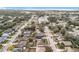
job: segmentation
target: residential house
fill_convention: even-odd
[[[24,31],[24,34],[23,32],[24,37],[29,37],[31,32],[32,31]]]
[[[4,33],[0,38],[0,43],[7,39],[7,37],[10,35],[8,33]]]
[[[35,36],[36,38],[41,39],[43,37],[45,37],[44,33],[36,33]]]

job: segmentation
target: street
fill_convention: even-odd
[[[46,25],[45,27],[45,30],[47,37],[46,37],[50,43],[50,45],[53,51],[56,52],[56,48],[54,42],[52,34],[51,34],[49,29]]]

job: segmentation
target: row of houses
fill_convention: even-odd
[[[59,33],[58,34],[54,34],[54,39],[57,39],[57,42],[62,43],[63,43],[65,48],[64,49],[63,51],[67,51],[65,50],[72,52],[74,50],[70,47],[72,47],[72,45],[71,41],[64,41],[64,40],[63,36]],[[62,51],[62,49],[57,49],[57,51]]]

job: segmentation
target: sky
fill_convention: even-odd
[[[79,7],[0,7],[0,9],[2,9],[7,10],[5,9],[10,10],[79,10]]]
[[[70,9],[70,10],[74,10],[75,9],[75,10],[79,10],[79,3],[78,3],[78,0],[0,0],[0,9],[14,9],[15,10],[15,9],[31,9],[32,11],[33,9],[38,9],[39,10],[39,9],[47,9],[48,11],[49,9],[61,9],[63,10],[66,9],[69,10]],[[55,7],[63,7],[63,8],[55,8]],[[19,7],[24,7],[24,8],[19,8]],[[36,7],[39,7],[39,8],[36,8]],[[43,8],[40,8],[40,7],[43,7]],[[47,8],[47,7],[50,7],[50,8]],[[54,8],[51,8],[51,7],[54,7]],[[67,8],[64,8],[64,7],[67,7]],[[70,7],[73,7],[73,8],[70,8]],[[77,8],[74,8],[74,7],[77,7]],[[25,8],[26,6],[27,8]],[[8,8],[5,7],[8,7]],[[14,7],[14,8],[11,8]],[[29,7],[31,7],[29,8]],[[9,7],[10,7],[10,8]],[[34,7],[34,8],[33,7]],[[46,8],[45,8],[46,7]],[[69,7],[69,8],[68,7]]]
[[[55,6],[59,7],[57,6],[69,6],[67,7],[71,6],[69,7],[73,6],[71,7],[76,6],[78,7],[79,5],[78,0],[0,0],[0,7],[5,7],[3,6],[8,7],[16,7],[14,6],[23,7],[28,7],[26,6],[33,7],[33,6],[37,7],[41,6],[42,7],[46,7],[44,6],[49,7],[50,5],[50,7]]]

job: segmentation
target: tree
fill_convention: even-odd
[[[64,29],[63,27],[60,31],[62,35],[65,35],[66,31],[65,27]]]
[[[73,35],[66,32],[64,36],[65,41],[66,40],[70,40],[74,39],[74,36]]]
[[[33,39],[31,38],[29,38],[29,42],[33,42]]]
[[[57,43],[57,47],[60,49],[64,49],[64,46],[66,46],[62,43]]]
[[[2,35],[2,31],[0,31],[0,38]]]
[[[55,34],[56,33],[59,32],[59,28],[57,27],[56,26],[53,30]]]
[[[75,20],[71,20],[73,21],[68,21],[69,26],[70,25],[79,26],[79,21]]]
[[[59,29],[60,31],[63,26],[61,25],[58,25],[57,26]]]
[[[55,17],[48,17],[48,20],[51,22],[56,22],[57,20],[57,18]]]
[[[9,41],[7,40],[4,40],[4,41],[0,43],[5,44]]]
[[[0,49],[4,46],[0,45]]]
[[[48,43],[47,39],[42,39],[43,43],[48,44]]]
[[[7,50],[10,51],[12,51],[14,47],[13,45],[10,45]]]

